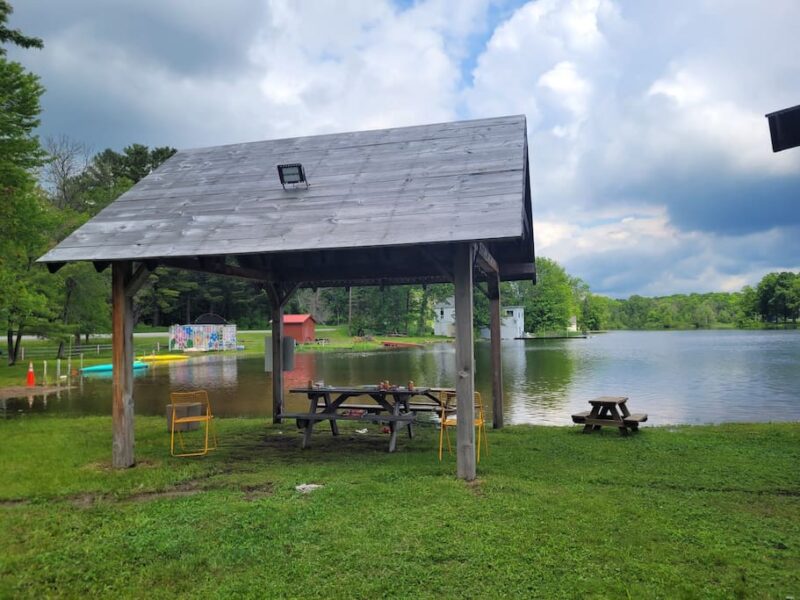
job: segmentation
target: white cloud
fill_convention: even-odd
[[[782,252],[764,239],[715,233],[718,222],[740,219],[743,229],[756,227],[746,211],[737,218],[731,210],[760,211],[786,206],[786,198],[774,198],[759,190],[760,181],[784,177],[800,177],[800,152],[773,155],[764,113],[780,106],[778,98],[765,105],[766,92],[788,86],[800,95],[800,79],[785,79],[797,70],[786,62],[786,55],[800,55],[800,40],[789,31],[800,18],[800,6],[782,2],[771,19],[755,3],[739,2],[739,12],[711,3],[664,8],[634,3],[542,0],[525,4],[498,27],[476,64],[472,86],[464,93],[473,115],[528,111],[537,252],[558,259],[604,291],[664,293],[674,290],[729,288],[765,270],[763,265],[747,264],[756,244],[771,248],[773,262]],[[754,195],[752,203],[731,203],[728,195],[736,186],[737,181]],[[749,56],[740,44],[767,44],[776,58],[765,63],[762,49]],[[785,239],[793,223],[773,220],[780,238]],[[604,268],[604,263],[617,264],[618,270]],[[750,245],[731,242],[748,238]]]
[[[556,95],[556,101],[560,102],[574,114],[576,118],[583,118],[587,110],[592,86],[578,74],[576,65],[568,61],[563,61],[558,63],[551,69],[540,76],[538,80],[538,86],[551,91]]]
[[[800,180],[800,151],[772,154],[764,113],[797,103],[800,92],[798,73],[800,4],[793,0],[773,0],[768,9],[754,0],[705,0],[701,2],[644,3],[633,0],[535,0],[510,9],[507,0],[421,0],[405,7],[386,0],[307,2],[284,0],[233,0],[222,4],[208,0],[120,0],[111,11],[99,10],[97,0],[73,0],[69,5],[33,0],[16,6],[23,30],[38,33],[24,18],[28,10],[48,25],[45,51],[17,53],[47,85],[44,134],[65,132],[103,147],[138,142],[184,147],[299,135],[521,113],[528,117],[537,252],[559,260],[599,290],[611,293],[654,293],[736,287],[774,268],[798,268],[800,218],[791,186]],[[737,219],[746,235],[723,230]],[[488,26],[490,14],[504,16],[492,31]],[[475,65],[465,83],[465,64]]]

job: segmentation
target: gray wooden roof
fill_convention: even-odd
[[[533,261],[533,250],[525,116],[517,116],[276,140],[185,150],[180,151],[42,257],[41,262],[136,260],[174,257],[289,252],[492,240],[496,248],[506,246],[505,257],[520,262]],[[302,162],[311,187],[283,190],[276,169],[277,164]]]

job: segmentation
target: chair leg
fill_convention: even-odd
[[[443,447],[444,426],[443,423],[440,427],[439,440],[438,457],[440,462],[442,461]]]
[[[476,462],[479,463],[480,461],[481,435],[481,430],[480,426],[478,427],[477,428],[477,458]]]
[[[205,422],[205,427],[204,444],[203,455],[207,454],[209,447],[208,441],[209,439],[210,420],[209,420]]]
[[[452,454],[452,449],[450,440],[449,435],[449,428],[445,428],[445,433],[447,442],[448,452],[450,454]]]
[[[209,425],[213,426],[212,429],[212,433],[213,445],[214,446],[209,449],[217,449],[218,445],[218,440],[216,431],[216,427],[213,423],[213,418],[209,423]]]

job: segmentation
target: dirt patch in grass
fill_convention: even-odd
[[[127,497],[122,499],[122,501],[129,502],[146,502],[154,500],[181,498],[198,494],[208,490],[210,488],[203,486],[202,488],[196,480],[190,480],[190,481],[179,484],[171,488],[160,491],[146,491],[135,493]]]
[[[29,504],[29,499],[5,499],[0,501],[0,506],[5,507],[15,506],[20,505],[25,505]]]
[[[111,472],[119,470],[114,468],[113,468],[110,461],[97,461],[86,464],[81,468],[88,471],[103,472]],[[161,461],[140,460],[135,462],[135,468],[140,469],[158,468],[162,465]]]
[[[244,499],[248,501],[254,501],[262,498],[271,496],[274,492],[274,484],[270,482],[262,484],[242,486],[241,490],[244,494]]]
[[[135,492],[126,496],[120,496],[112,494],[94,494],[88,493],[72,496],[68,499],[73,505],[79,508],[89,508],[98,502],[118,502],[122,503],[137,502],[147,502],[157,500],[182,498],[204,493],[210,491],[241,491],[244,495],[245,500],[252,501],[273,495],[275,485],[271,482],[241,486],[223,482],[208,482],[209,476],[201,476],[196,479],[190,480],[162,490],[150,490]],[[5,503],[12,504],[26,503],[27,500],[0,502],[0,506]]]
[[[481,480],[476,478],[475,480],[470,481],[466,482],[466,487],[471,493],[477,497],[482,498],[486,495],[484,492],[481,485]]]

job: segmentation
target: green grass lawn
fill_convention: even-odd
[[[422,426],[415,440],[401,439],[398,453],[386,453],[387,439],[374,425],[366,436],[349,429],[336,439],[321,425],[309,450],[302,451],[294,425],[273,426],[256,419],[219,420],[221,448],[204,459],[169,458],[163,418],[136,418],[138,467],[122,471],[110,470],[110,418],[24,417],[1,422],[0,495],[0,597],[84,596],[191,597],[542,597],[663,598],[798,597],[800,588],[800,423],[650,428],[626,439],[610,431],[583,437],[577,428],[517,426],[490,433],[491,455],[479,464],[479,480],[469,484],[454,478],[454,458],[436,461],[434,429]],[[294,490],[298,483],[321,483],[325,487],[305,496]]]

